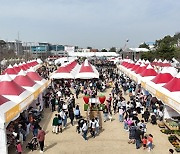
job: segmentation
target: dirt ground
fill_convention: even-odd
[[[76,132],[76,126],[71,126],[69,118],[68,121],[68,125],[66,129],[63,129],[63,133],[57,134],[57,135],[52,133],[52,120],[56,112],[52,113],[49,109],[44,109],[44,118],[41,123],[41,125],[46,132],[45,146],[44,153],[49,154],[95,154],[93,153],[100,154],[143,154],[147,153],[158,154],[168,154],[168,149],[170,148],[174,149],[172,145],[168,142],[168,136],[160,132],[159,126],[153,126],[148,123],[147,126],[147,133],[151,133],[154,137],[154,148],[150,153],[142,148],[137,150],[134,144],[128,144],[128,133],[123,128],[123,123],[118,122],[118,114],[114,115],[112,122],[108,121],[106,122],[102,122],[102,130],[99,135],[95,138],[91,138],[88,132],[88,141],[84,140],[81,135]],[[81,112],[85,117],[86,113],[83,110],[83,106],[84,102],[80,94],[80,98],[76,100],[76,104],[80,104]],[[23,154],[28,154],[32,153],[36,154],[40,152],[37,150],[32,152],[24,148]],[[105,94],[107,97],[110,92],[110,89],[108,89]],[[9,153],[14,154],[14,150],[10,150]],[[127,100],[129,98],[126,96]],[[24,147],[26,144],[24,142]]]

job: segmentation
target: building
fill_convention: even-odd
[[[128,58],[133,60],[138,59],[140,59],[141,55],[143,52],[147,52],[151,50],[144,48],[127,48],[121,52],[122,58],[125,59],[123,58]]]
[[[8,50],[12,51],[16,53],[16,55],[19,55],[23,53],[23,46],[21,41],[17,40],[13,41],[7,41],[6,43]]]

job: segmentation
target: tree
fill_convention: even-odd
[[[148,43],[147,45],[144,41],[144,43],[139,45],[139,48],[145,48],[150,49]]]
[[[101,52],[107,52],[107,50],[106,49],[102,49]]]
[[[87,49],[92,49],[92,47],[87,47]]]
[[[109,51],[110,52],[116,52],[116,48],[115,47],[111,47]]]

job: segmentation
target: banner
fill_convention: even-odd
[[[12,120],[16,115],[17,117],[17,115],[20,111],[20,107],[21,106],[17,105],[15,106],[9,110],[5,113],[5,121],[8,122]]]

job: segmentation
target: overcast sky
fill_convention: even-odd
[[[18,31],[20,35],[20,40],[24,41],[57,43],[62,44],[76,45],[83,47],[91,46],[95,48],[108,48],[113,46],[118,47],[123,47],[127,38],[130,40],[128,44],[129,47],[137,47],[140,43],[144,42],[154,41],[167,35],[174,35],[174,33],[180,31],[180,0],[0,0],[0,39],[13,40],[17,39]]]

